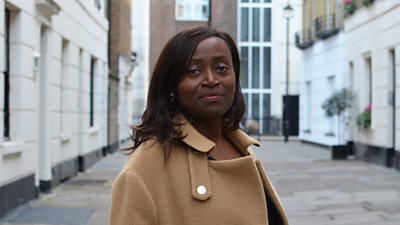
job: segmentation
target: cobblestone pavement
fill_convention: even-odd
[[[329,150],[294,141],[285,144],[281,141],[264,141],[261,149],[255,151],[259,158],[263,160],[267,172],[280,196],[288,215],[291,225],[400,225],[400,171],[356,160],[331,161]]]
[[[270,140],[262,140],[262,147],[253,149],[263,161],[268,174],[273,182],[287,211],[291,225],[400,225],[400,172],[394,170],[355,160],[337,161],[330,160],[329,150],[302,143],[296,140],[285,143],[279,140]],[[104,225],[108,224],[111,185],[113,180],[123,166],[126,156],[119,153],[116,153],[103,159],[87,171],[64,183],[48,194],[41,194],[40,198],[15,210],[0,221],[4,225],[42,225],[49,224],[72,225]]]

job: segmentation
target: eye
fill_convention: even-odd
[[[227,71],[228,69],[228,67],[224,66],[218,66],[216,69],[217,72],[222,73]]]
[[[195,76],[199,74],[200,74],[201,71],[197,68],[190,68],[187,70],[187,74],[191,76]]]

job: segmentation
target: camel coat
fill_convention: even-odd
[[[147,141],[131,154],[125,166],[113,184],[112,193],[112,201],[110,221],[110,225],[265,225],[287,225],[288,221],[278,196],[264,170],[261,161],[256,159],[249,146],[259,143],[239,130],[225,130],[225,134],[244,156],[240,158],[229,160],[208,160],[207,154],[215,145],[214,143],[202,135],[192,127],[189,122],[180,127],[186,136],[181,144],[173,144],[169,158],[165,162],[163,148],[157,141]]]

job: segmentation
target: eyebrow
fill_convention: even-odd
[[[214,56],[213,55],[212,60],[226,60],[230,58],[224,55],[216,55],[218,56]],[[192,62],[200,62],[203,60],[200,58],[193,58],[189,61]]]

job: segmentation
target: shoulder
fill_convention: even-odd
[[[112,189],[111,207],[110,218],[110,224],[129,224],[134,221],[140,224],[157,224],[157,212],[155,204],[146,184],[143,181],[138,175],[131,171],[125,171],[120,173],[116,180],[114,181]]]
[[[138,172],[137,170],[143,167],[147,167],[151,164],[162,164],[164,160],[163,158],[164,153],[164,149],[163,147],[158,141],[154,140],[149,140],[147,141],[142,143],[129,157],[123,169],[123,171],[133,171],[137,173]]]
[[[129,156],[128,160],[125,165],[122,172],[128,171],[132,171],[140,177],[142,174],[146,174],[157,173],[161,170],[165,170],[165,167],[170,167],[178,163],[182,160],[183,156],[185,155],[186,149],[183,144],[171,144],[171,152],[169,158],[165,160],[165,153],[164,146],[159,142],[155,140],[150,140],[143,143]]]

